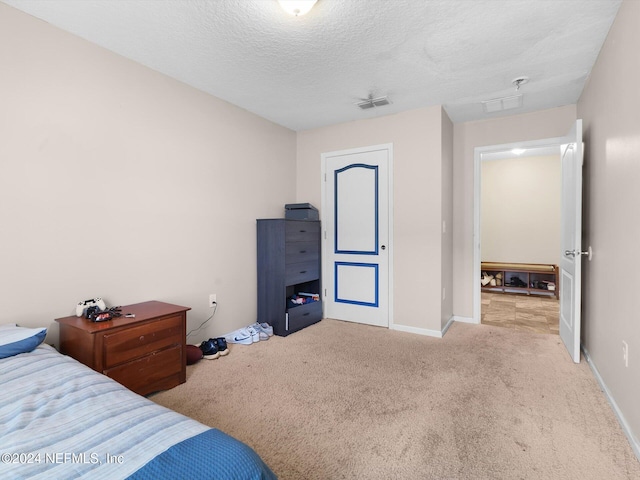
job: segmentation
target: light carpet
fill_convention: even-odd
[[[327,479],[640,479],[640,465],[586,362],[573,365],[558,336],[535,334],[490,326],[454,323],[443,339],[439,339],[327,319],[285,338],[277,337],[248,346],[232,344],[230,355],[213,361],[203,360],[188,368],[188,382],[171,390],[154,395],[150,399],[227,433],[252,446],[282,480]]]

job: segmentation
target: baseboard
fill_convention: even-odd
[[[479,322],[477,322],[471,317],[454,316],[452,318],[452,320],[457,322],[475,324],[479,324]]]
[[[640,461],[640,443],[634,434],[620,409],[617,404],[592,360],[586,348],[582,344],[581,348],[585,358],[614,412],[638,460]]]
[[[450,318],[441,331],[408,326],[395,324],[389,327],[390,329],[395,330],[411,333],[439,338],[443,337],[454,322],[460,322],[464,323],[477,324],[472,317],[463,317],[454,315]]]
[[[434,337],[438,338],[442,338],[443,334],[443,331],[427,329],[409,326],[395,324],[391,326],[390,325],[390,329],[399,331],[421,335]]]
[[[442,330],[442,336],[444,336],[447,332],[450,327],[454,322],[454,318],[455,317],[451,316],[445,325]]]

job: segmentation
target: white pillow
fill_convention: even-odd
[[[15,324],[5,324],[0,326],[0,359],[16,355],[20,353],[25,353],[33,350],[44,341],[47,330],[45,327],[35,328],[29,328],[19,327]]]

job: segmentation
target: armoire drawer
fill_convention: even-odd
[[[320,222],[296,221],[287,221],[285,227],[285,240],[288,244],[291,242],[318,242],[320,231]]]
[[[293,332],[305,327],[322,319],[322,302],[318,301],[299,306],[288,310],[288,321],[287,330]]]
[[[285,285],[292,285],[307,282],[319,278],[319,264],[318,260],[310,261],[292,264],[287,264],[285,267]]]
[[[285,249],[285,263],[289,264],[313,261],[319,262],[320,249],[317,241],[312,242],[295,242],[287,243]]]

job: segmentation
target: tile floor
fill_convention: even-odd
[[[559,301],[554,297],[544,297],[540,296],[481,292],[481,324],[511,328],[516,330],[548,334],[559,334]]]

